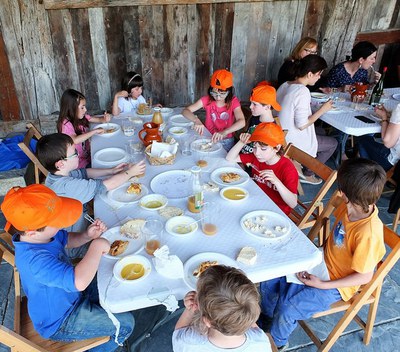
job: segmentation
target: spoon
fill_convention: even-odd
[[[185,233],[192,231],[192,225],[201,221],[201,219],[197,220],[187,224],[177,225],[171,230],[174,232],[179,233],[179,229],[184,229],[184,231],[189,230]]]

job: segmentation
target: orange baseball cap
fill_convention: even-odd
[[[271,83],[271,82],[264,80],[265,81],[260,81],[256,86],[256,87],[268,85],[269,86],[273,85]]]
[[[249,140],[253,142],[261,142],[272,147],[276,147],[278,145],[283,145],[285,138],[282,128],[278,125],[272,122],[261,123],[257,125]]]
[[[75,199],[57,196],[57,194],[47,187],[39,184],[35,184],[25,187],[14,187],[8,191],[1,206],[1,209],[7,221],[5,228],[7,232],[12,224],[18,231],[33,231],[48,226],[59,228],[64,228],[72,225],[78,220],[82,213],[83,208],[81,202]]]
[[[212,88],[220,89],[224,91],[233,86],[233,75],[231,72],[224,69],[222,69],[214,72],[211,78],[210,84]]]
[[[276,111],[280,111],[281,107],[276,100],[276,90],[272,86],[265,84],[260,85],[259,83],[253,90],[250,99],[252,101],[257,102],[261,104],[267,105],[267,104],[272,106]]]

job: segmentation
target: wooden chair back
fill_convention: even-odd
[[[5,232],[0,234],[0,253],[3,259],[11,265],[13,269],[14,285],[15,289],[14,296],[14,328],[10,329],[3,325],[0,325],[0,343],[10,347],[13,352],[66,352],[82,352],[105,343],[109,341],[109,336],[94,338],[68,343],[49,340],[42,338],[35,330],[32,322],[29,317],[27,307],[27,298],[21,296],[21,291],[20,276],[15,263],[15,253],[12,241],[12,237],[9,233]]]
[[[28,157],[33,163],[34,167],[35,183],[37,184],[41,183],[41,174],[48,176],[48,171],[40,162],[30,147],[31,140],[34,138],[39,140],[42,136],[38,129],[32,124],[28,123],[26,126],[27,130],[23,141],[17,144],[21,149]]]
[[[315,314],[312,318],[316,318],[340,312],[345,312],[326,339],[322,341],[305,321],[299,321],[300,325],[316,345],[319,351],[329,351],[332,346],[341,335],[353,319],[364,331],[364,336],[363,341],[365,345],[369,344],[371,338],[384,279],[400,258],[400,237],[391,229],[384,225],[384,240],[387,247],[392,251],[378,264],[377,269],[369,283],[361,287],[358,293],[347,302],[343,301],[336,302],[328,310]],[[329,217],[332,212],[341,202],[337,192],[325,208],[323,213],[311,230],[315,233],[319,232],[319,227],[323,226],[327,228],[325,232],[329,232],[330,225],[329,222]],[[369,305],[368,315],[366,320],[361,319],[358,313],[364,305]]]
[[[393,177],[394,171],[396,166],[394,166],[386,172],[387,182],[391,183],[394,187],[397,187],[397,183],[395,179],[393,179]],[[393,220],[393,224],[392,227],[394,231],[396,231],[400,221],[400,208],[399,208],[396,213]],[[392,192],[395,190],[393,189],[392,189],[388,192]],[[389,193],[387,192],[382,192],[385,193]]]
[[[289,216],[294,223],[301,229],[304,229],[313,226],[316,220],[323,210],[323,205],[322,200],[337,179],[337,171],[332,169],[318,160],[294,146],[294,145],[290,143],[285,150],[284,156],[296,161],[310,170],[323,180],[323,182],[319,191],[310,203],[306,205],[299,198],[298,203],[298,207],[302,212],[292,209],[292,210]],[[311,240],[315,239],[308,236]]]

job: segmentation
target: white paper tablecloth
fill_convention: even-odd
[[[321,262],[321,255],[319,251],[297,227],[292,223],[291,232],[286,238],[277,240],[262,240],[250,235],[243,231],[240,225],[240,219],[247,213],[254,210],[268,210],[283,214],[279,209],[251,179],[247,184],[243,185],[248,191],[250,195],[248,199],[236,204],[223,200],[218,193],[205,192],[205,201],[218,201],[221,206],[221,214],[217,234],[213,236],[205,236],[200,229],[192,235],[187,237],[176,237],[164,232],[163,242],[169,246],[171,254],[176,254],[184,262],[194,255],[203,252],[216,252],[224,254],[231,258],[235,259],[243,246],[252,246],[257,250],[258,256],[256,264],[252,266],[248,266],[238,263],[238,267],[242,269],[254,283],[296,272],[309,269]],[[112,312],[117,313],[156,305],[170,294],[175,295],[177,299],[182,299],[190,289],[182,279],[173,280],[165,278],[158,274],[154,268],[149,276],[144,281],[127,284],[116,281],[112,275],[112,270],[116,260],[102,258],[97,276],[99,293],[102,300]],[[119,208],[111,206],[104,201],[107,197],[96,197],[95,202],[95,216],[101,218],[109,227],[118,225],[122,219],[129,217],[133,218],[140,217],[157,217],[165,223],[164,219],[155,212],[143,210],[137,203]],[[175,169],[187,169],[194,165],[196,154],[183,157],[179,151],[174,165],[158,166],[152,166],[147,163],[146,176],[139,180],[151,190],[150,185],[152,178],[162,172]],[[122,131],[111,138],[106,138],[99,136],[94,136],[92,140],[92,155],[97,151],[106,147],[123,147],[133,137],[125,137]],[[209,161],[211,166],[208,171],[225,166],[238,166],[225,160],[225,150],[219,150]],[[185,214],[199,220],[199,215],[188,212],[186,206],[187,199],[174,199],[169,201],[169,205],[178,206],[185,210]],[[209,180],[210,172],[202,172],[203,183]],[[121,117],[112,122],[120,123]],[[141,255],[149,257],[144,250]],[[176,109],[175,113],[180,113],[182,109]],[[94,163],[93,167],[99,166]]]

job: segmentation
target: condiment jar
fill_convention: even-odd
[[[152,122],[156,124],[161,125],[163,122],[163,120],[161,112],[161,108],[158,107],[154,107],[154,113],[152,118]]]

